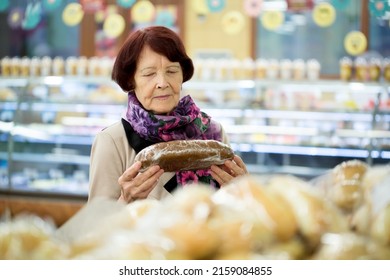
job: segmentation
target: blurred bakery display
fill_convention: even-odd
[[[100,130],[118,120],[126,104],[126,94],[120,91],[118,86],[107,78],[103,78],[96,76],[90,77],[65,76],[13,77],[0,77],[0,83],[1,101],[0,129],[1,149],[1,188],[29,193],[33,192],[63,195],[73,195],[85,198],[88,192],[89,160],[90,148],[94,135]]]
[[[36,57],[38,56],[30,57],[20,57],[16,56],[12,57],[5,56],[0,61],[0,65],[1,75],[4,77],[36,77],[59,76],[67,75],[68,76],[77,76],[82,77],[86,76],[101,77],[110,77],[111,72],[114,61],[113,57],[88,57],[82,56],[78,57],[74,56],[70,56],[66,58],[59,56],[52,58],[50,56]]]
[[[248,79],[244,80],[210,81],[198,80],[184,84],[184,91],[196,99],[204,110],[223,124],[230,137],[231,143],[235,151],[241,154],[253,173],[286,173],[306,177],[317,176],[341,162],[353,158],[364,160],[370,164],[389,162],[390,116],[390,86],[385,82],[348,82],[337,80],[296,80]]]
[[[171,197],[160,200],[139,200],[126,205],[113,200],[98,198],[85,205],[71,218],[59,227],[51,221],[31,214],[5,218],[0,221],[0,259],[66,259],[89,260],[93,259],[130,260],[290,260],[390,260],[390,167],[385,165],[369,166],[362,161],[352,160],[339,164],[322,176],[310,181],[290,175],[249,175],[237,178],[223,188],[216,190],[201,184],[194,184],[176,190]],[[340,185],[347,186],[340,191]]]

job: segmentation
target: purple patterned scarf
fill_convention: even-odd
[[[222,135],[221,126],[215,122],[205,113],[200,110],[189,95],[185,96],[181,98],[176,108],[172,112],[167,115],[157,115],[144,109],[136,97],[134,92],[128,93],[128,104],[125,119],[130,123],[134,130],[140,137],[153,142],[161,142],[175,140],[198,139],[213,139],[218,141],[222,141]],[[210,169],[205,170],[187,171],[176,172],[176,177],[179,185],[184,185],[192,182],[196,183],[201,182],[215,186],[217,185],[210,175]]]

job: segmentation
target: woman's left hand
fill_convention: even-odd
[[[225,185],[230,182],[230,181],[236,177],[244,175],[249,173],[248,172],[246,166],[242,159],[239,156],[235,155],[233,160],[228,160],[222,165],[216,166],[218,165],[212,165],[211,168],[211,175],[220,185],[221,186]]]

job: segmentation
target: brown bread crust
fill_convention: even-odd
[[[234,153],[232,149],[227,144],[214,140],[173,140],[175,141],[163,142],[152,145],[140,151],[135,158],[135,161],[141,161],[142,165],[141,172],[154,165],[158,165],[166,172],[174,172],[179,171],[204,169],[208,168],[212,165],[222,165],[226,160],[233,159]]]

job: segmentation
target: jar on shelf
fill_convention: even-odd
[[[25,77],[29,76],[30,72],[30,58],[26,57],[22,57],[20,61],[20,76]]]
[[[281,79],[288,80],[292,78],[292,70],[293,64],[291,60],[289,59],[282,59],[280,62],[280,75]]]
[[[310,80],[318,80],[320,76],[320,72],[321,66],[319,62],[315,59],[309,59],[306,63],[307,74],[307,78]]]
[[[3,58],[2,57],[1,64],[1,75],[4,76],[10,76],[11,74],[11,59],[7,56]]]
[[[349,81],[352,79],[353,65],[352,59],[348,57],[344,57],[339,60],[340,71],[340,79],[344,81]]]
[[[279,76],[279,72],[280,68],[279,61],[275,59],[270,59],[268,64],[267,73],[267,78],[270,79],[277,79]]]
[[[303,80],[305,77],[306,70],[306,66],[304,60],[302,59],[295,59],[293,62],[293,79],[296,80]]]
[[[242,78],[241,71],[241,60],[240,60],[237,58],[233,58],[231,62],[232,67],[233,77],[234,80],[238,80]]]
[[[75,76],[77,72],[77,58],[73,56],[69,56],[71,57],[66,58],[65,63],[65,71],[66,75]]]
[[[254,79],[255,65],[255,61],[254,63],[253,59],[248,57],[242,60],[242,73],[243,71],[242,78],[245,79],[250,79],[250,80]]]
[[[369,69],[367,60],[363,57],[357,57],[355,60],[356,79],[356,80],[361,81],[368,81],[369,79]]]
[[[11,60],[11,76],[19,76],[21,71],[21,58],[17,57],[12,57]]]
[[[224,80],[232,80],[233,78],[233,69],[232,64],[230,59],[226,58],[222,59],[220,59],[221,75],[221,79]]]
[[[214,66],[215,60],[211,58],[206,58],[208,59],[204,59],[203,64],[201,75],[201,80],[208,81],[213,79],[214,77]]]
[[[43,56],[41,60],[41,75],[44,76],[50,76],[52,73],[52,61],[51,57],[47,56]]]
[[[30,76],[35,77],[40,76],[41,74],[41,61],[39,57],[34,56],[34,57],[31,58],[30,63]]]
[[[61,57],[58,56],[53,59],[52,67],[52,71],[53,75],[58,76],[63,76],[65,73],[65,60]]]
[[[99,76],[101,75],[99,59],[99,58],[95,56],[90,58],[89,57],[88,64],[88,74],[91,76],[96,77],[94,76]]]
[[[379,81],[381,77],[382,66],[381,59],[377,58],[371,58],[369,61],[369,66],[368,64],[369,70],[369,77],[371,81]]]
[[[256,74],[256,78],[261,80],[266,78],[267,74],[268,61],[267,60],[262,58],[257,58],[255,62]]]
[[[383,77],[385,81],[390,82],[390,58],[385,58],[383,62]]]
[[[195,58],[193,59],[194,69],[194,74],[193,76],[194,80],[201,80],[203,65],[203,60],[199,58]]]
[[[222,59],[217,59],[215,60],[214,71],[214,78],[219,81],[224,80],[224,64]]]
[[[88,58],[84,56],[79,56],[77,60],[77,67],[76,71],[78,76],[86,76],[88,71]]]

